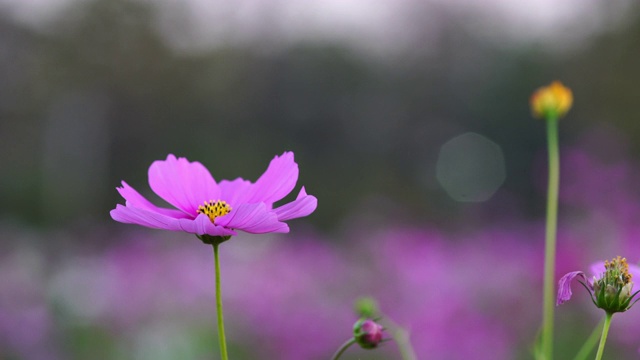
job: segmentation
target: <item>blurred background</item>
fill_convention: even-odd
[[[640,258],[640,196],[637,185],[640,178],[640,96],[635,87],[640,83],[640,6],[633,0],[508,1],[436,0],[327,1],[247,0],[0,0],[0,309],[0,359],[205,359],[217,357],[212,254],[195,237],[119,224],[110,219],[109,210],[123,202],[115,189],[122,179],[158,204],[163,204],[147,186],[147,166],[171,153],[202,162],[217,179],[257,179],[273,156],[292,149],[300,166],[300,184],[320,200],[314,215],[291,223],[291,234],[275,236],[243,235],[222,246],[224,296],[232,358],[327,359],[348,336],[355,317],[351,304],[360,295],[375,295],[384,313],[410,330],[419,359],[527,359],[539,325],[546,176],[545,124],[530,115],[528,97],[538,87],[559,79],[574,91],[574,107],[560,123],[562,167],[558,273],[588,268],[591,262],[621,255],[636,263]],[[557,352],[560,358],[572,357],[601,317],[580,288],[576,300],[557,309]],[[612,357],[637,358],[640,345],[637,308],[615,318],[607,351]],[[377,351],[351,350],[343,358],[398,359],[396,346],[390,341]]]

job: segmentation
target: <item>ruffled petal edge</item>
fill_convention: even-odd
[[[206,201],[217,200],[220,195],[220,189],[209,171],[199,162],[190,162],[185,158],[181,157],[177,158],[173,154],[169,154],[165,160],[158,160],[153,162],[148,171],[148,178],[151,189],[160,197],[177,208],[194,217],[197,215],[197,208]]]
[[[246,199],[246,203],[258,203],[262,202],[269,205],[283,198],[293,190],[297,181],[299,173],[298,165],[294,160],[294,156],[293,152],[288,151],[279,156],[275,156],[271,161],[267,169],[251,187],[250,194]]]
[[[292,202],[283,205],[273,210],[276,214],[279,220],[284,221],[307,216],[314,212],[317,207],[317,197],[307,194],[305,188],[302,187],[296,199]]]
[[[190,216],[181,211],[177,210],[158,207],[153,204],[133,188],[124,181],[121,181],[122,187],[115,188],[126,201],[126,206],[144,209],[171,217],[176,218],[186,218]]]

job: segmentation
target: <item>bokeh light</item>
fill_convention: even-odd
[[[453,138],[443,145],[440,150],[436,167],[437,179],[441,185],[454,200],[465,202],[480,202],[488,200],[499,188],[505,180],[506,174],[504,157],[501,148],[495,143],[482,135],[474,133],[466,133]]]

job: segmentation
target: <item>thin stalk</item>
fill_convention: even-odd
[[[574,358],[574,360],[585,360],[594,349],[598,341],[600,330],[604,321],[605,320],[601,320],[593,330]]]
[[[546,217],[545,248],[544,282],[543,297],[542,351],[543,360],[551,360],[553,356],[554,305],[555,273],[556,241],[558,204],[559,180],[559,160],[558,137],[558,121],[557,117],[550,117],[546,120],[547,126],[548,154],[549,162],[548,185]]]
[[[603,354],[604,348],[606,342],[609,329],[610,325],[613,314],[608,312],[607,311],[602,332],[599,345],[596,356],[595,360],[601,360]]]
[[[222,360],[228,360],[225,332],[224,329],[224,322],[222,305],[221,290],[221,286],[220,269],[218,249],[219,243],[213,243],[214,256],[215,268],[215,283],[216,301],[217,323],[219,343],[220,352]]]
[[[333,360],[338,360],[341,355],[352,345],[356,342],[356,340],[354,336],[353,338],[352,338],[344,343],[336,352],[333,356],[332,359]]]
[[[385,321],[387,324],[386,329],[387,327],[401,354],[401,358],[404,360],[416,360],[417,358],[414,351],[409,339],[409,335],[407,331],[391,320],[390,318],[386,317]]]

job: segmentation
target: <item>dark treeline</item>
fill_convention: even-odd
[[[261,51],[265,44],[222,45],[205,52],[190,53],[173,50],[156,30],[154,8],[136,2],[103,0],[85,4],[38,31],[22,26],[7,16],[0,18],[0,169],[0,214],[4,219],[46,226],[57,226],[84,220],[108,221],[108,211],[120,200],[115,188],[123,178],[147,196],[146,171],[151,162],[172,153],[205,163],[217,179],[243,177],[254,181],[274,155],[293,149],[301,168],[300,183],[321,200],[317,213],[310,220],[318,227],[329,229],[362,212],[380,215],[382,219],[401,217],[410,221],[432,221],[450,224],[475,206],[453,202],[439,186],[434,176],[439,147],[453,136],[469,131],[480,133],[500,145],[506,157],[507,179],[497,196],[481,206],[500,210],[503,194],[514,194],[530,217],[543,214],[543,201],[533,186],[535,159],[544,153],[544,128],[530,117],[528,99],[533,89],[558,78],[574,90],[575,106],[560,128],[563,144],[571,144],[595,124],[607,124],[627,135],[633,144],[640,136],[637,84],[640,79],[640,18],[592,38],[585,46],[552,53],[539,44],[500,46],[466,31],[461,20],[448,13],[437,41],[422,44],[419,38],[407,50],[382,57],[369,55],[341,43],[301,42],[272,51]],[[639,147],[634,144],[628,150],[637,155]]]

